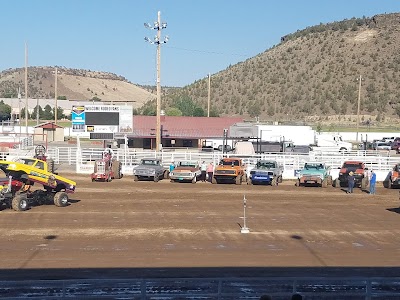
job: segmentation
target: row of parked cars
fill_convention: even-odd
[[[233,183],[238,185],[245,183],[252,185],[256,184],[277,185],[283,181],[283,166],[274,160],[258,160],[254,168],[249,171],[241,158],[230,157],[221,159],[219,163],[214,169],[213,176],[211,180],[212,184],[227,183]],[[340,168],[338,176],[334,181],[331,174],[331,167],[322,162],[305,162],[304,167],[297,174],[296,186],[300,186],[317,185],[323,187],[333,186],[336,187],[347,187],[348,177],[351,172],[354,177],[355,185],[365,190],[369,184],[369,178],[368,169],[362,161],[345,161]],[[142,159],[141,163],[133,171],[134,181],[145,180],[152,180],[156,182],[162,179],[170,179],[171,182],[189,182],[196,183],[199,179],[201,175],[199,164],[197,161],[180,161],[171,173],[163,166],[160,159]],[[386,178],[383,184],[388,188],[396,187],[400,186],[400,164],[396,164]]]
[[[397,154],[400,154],[400,137],[386,137],[379,140],[375,140],[372,142],[365,142],[360,144],[359,148],[362,149],[367,150],[371,149],[374,150],[385,150],[389,151],[391,150],[395,150]]]

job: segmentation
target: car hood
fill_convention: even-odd
[[[322,175],[326,173],[326,170],[322,169],[316,170],[318,169],[303,169],[301,172],[302,175]]]
[[[178,167],[173,170],[173,172],[184,172],[186,171],[195,172],[199,170],[199,168],[192,167],[188,167],[182,166],[180,167]]]

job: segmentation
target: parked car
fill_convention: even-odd
[[[375,150],[391,150],[391,142],[376,142],[375,145]]]
[[[201,172],[200,169],[199,163],[196,161],[180,161],[175,169],[169,173],[169,177],[171,182],[189,182],[196,183],[198,179],[200,179]]]
[[[396,137],[384,137],[383,136],[382,141],[386,143],[391,143],[395,141]]]
[[[134,180],[134,181],[145,180],[153,180],[154,182],[158,182],[159,180],[164,178],[168,178],[168,172],[163,166],[161,160],[152,158],[147,158],[149,159],[142,159],[139,166],[138,166],[133,170]]]
[[[391,145],[391,149],[393,150],[396,150],[397,151],[400,146],[400,140],[396,140],[398,141],[394,141]]]
[[[330,170],[331,168],[324,163],[320,162],[306,162],[303,168],[298,175],[298,178],[296,182],[296,186],[304,186],[310,184],[316,184],[320,186],[325,188],[329,185],[332,185],[332,177],[330,174]]]

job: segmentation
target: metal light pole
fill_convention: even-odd
[[[157,34],[153,41],[146,37],[145,36],[145,41],[149,42],[149,43],[157,45],[157,93],[156,114],[156,118],[157,122],[156,127],[156,151],[159,152],[162,141],[161,140],[161,94],[160,72],[161,56],[161,44],[166,43],[169,39],[167,35],[163,41],[161,41],[161,30],[167,28],[167,23],[161,23],[161,13],[162,12],[158,11],[158,17],[156,22],[154,22],[154,26],[152,26],[148,23],[144,23],[144,26],[149,29],[157,30]]]
[[[356,129],[356,140],[358,143],[359,127],[359,117],[360,113],[361,95],[361,83],[363,79],[361,75],[360,76],[357,80],[359,81],[358,99],[357,112]]]

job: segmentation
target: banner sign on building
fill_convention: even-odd
[[[133,108],[129,105],[124,106],[110,105],[87,105],[76,108],[84,108],[75,112],[73,107],[72,119],[73,131],[78,132],[105,133],[125,133],[133,131]]]
[[[72,131],[75,132],[85,132],[85,107],[83,106],[72,106],[71,118],[72,122]]]

